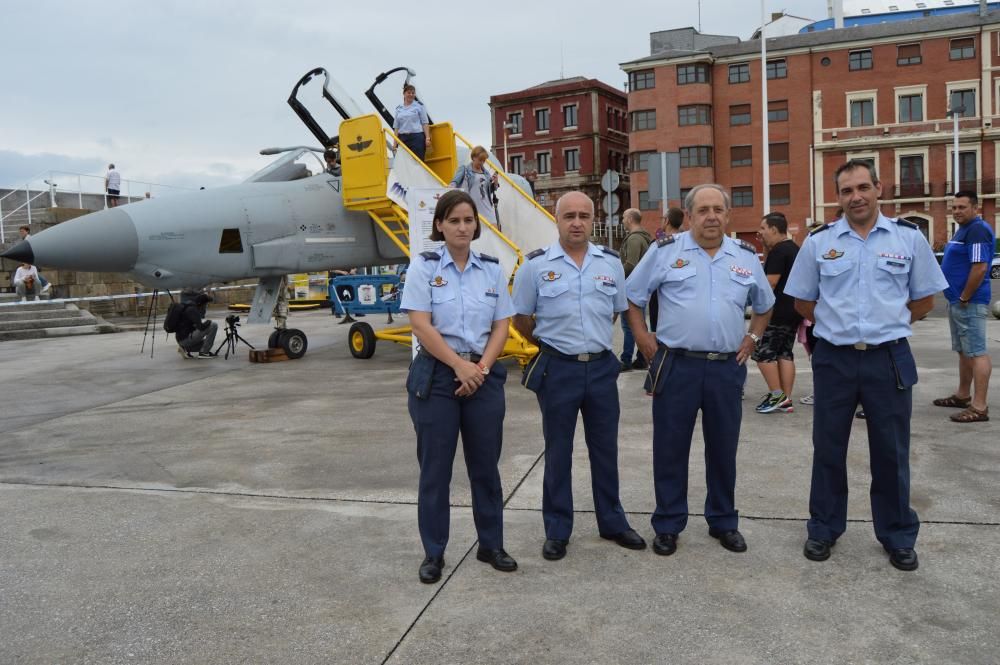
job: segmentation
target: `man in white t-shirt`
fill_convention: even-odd
[[[119,202],[119,198],[121,183],[120,173],[115,169],[115,165],[111,163],[108,168],[105,181],[106,186],[108,207],[117,207]]]
[[[16,292],[22,302],[27,301],[29,295],[33,297],[35,301],[40,299],[41,288],[37,271],[35,267],[23,262],[16,270],[13,281]]]

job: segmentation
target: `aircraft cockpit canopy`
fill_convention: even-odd
[[[326,167],[320,154],[308,148],[297,148],[283,154],[280,158],[249,177],[245,182],[287,182],[305,178],[324,172]]]

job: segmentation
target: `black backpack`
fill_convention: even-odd
[[[171,302],[166,313],[163,324],[163,329],[168,333],[176,333],[183,318],[183,312],[188,303]]]

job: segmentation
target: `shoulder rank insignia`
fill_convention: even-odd
[[[674,269],[679,269],[689,265],[690,261],[680,258],[679,258],[669,266]]]
[[[542,275],[542,280],[549,282],[557,280],[561,277],[561,273],[557,273],[553,271],[549,271]]]
[[[480,253],[479,258],[483,261],[494,263],[499,263],[499,258],[484,253]]]
[[[894,221],[898,224],[896,225],[907,227],[916,230],[920,230],[920,226],[911,221],[903,219],[895,219]]]
[[[441,255],[434,251],[425,251],[420,253],[421,257],[427,260],[441,260]]]
[[[671,236],[666,236],[662,238],[657,241],[657,247],[663,247],[670,244],[676,242],[675,235],[669,235]]]
[[[809,235],[815,235],[823,231],[828,230],[831,226],[831,224],[823,224],[809,232]]]
[[[834,260],[839,258],[843,256],[845,252],[831,248],[828,252],[822,255],[823,260]]]
[[[620,254],[616,251],[606,246],[601,245],[600,247],[601,251],[605,253],[613,256],[620,259]]]
[[[447,285],[448,283],[442,276],[438,275],[429,281],[429,285],[432,287],[441,287]]]
[[[738,240],[737,242],[742,249],[756,255],[757,251],[756,247],[751,244],[747,242],[742,240]]]
[[[545,248],[540,248],[528,253],[525,257],[526,259],[531,260],[545,254]]]

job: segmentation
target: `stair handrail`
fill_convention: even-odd
[[[31,221],[31,202],[38,198],[44,196],[49,192],[41,191],[29,198],[22,204],[5,215],[0,217],[0,243],[6,242],[5,226],[3,222],[19,211],[23,208],[27,207],[28,219],[28,224],[30,227]]]

